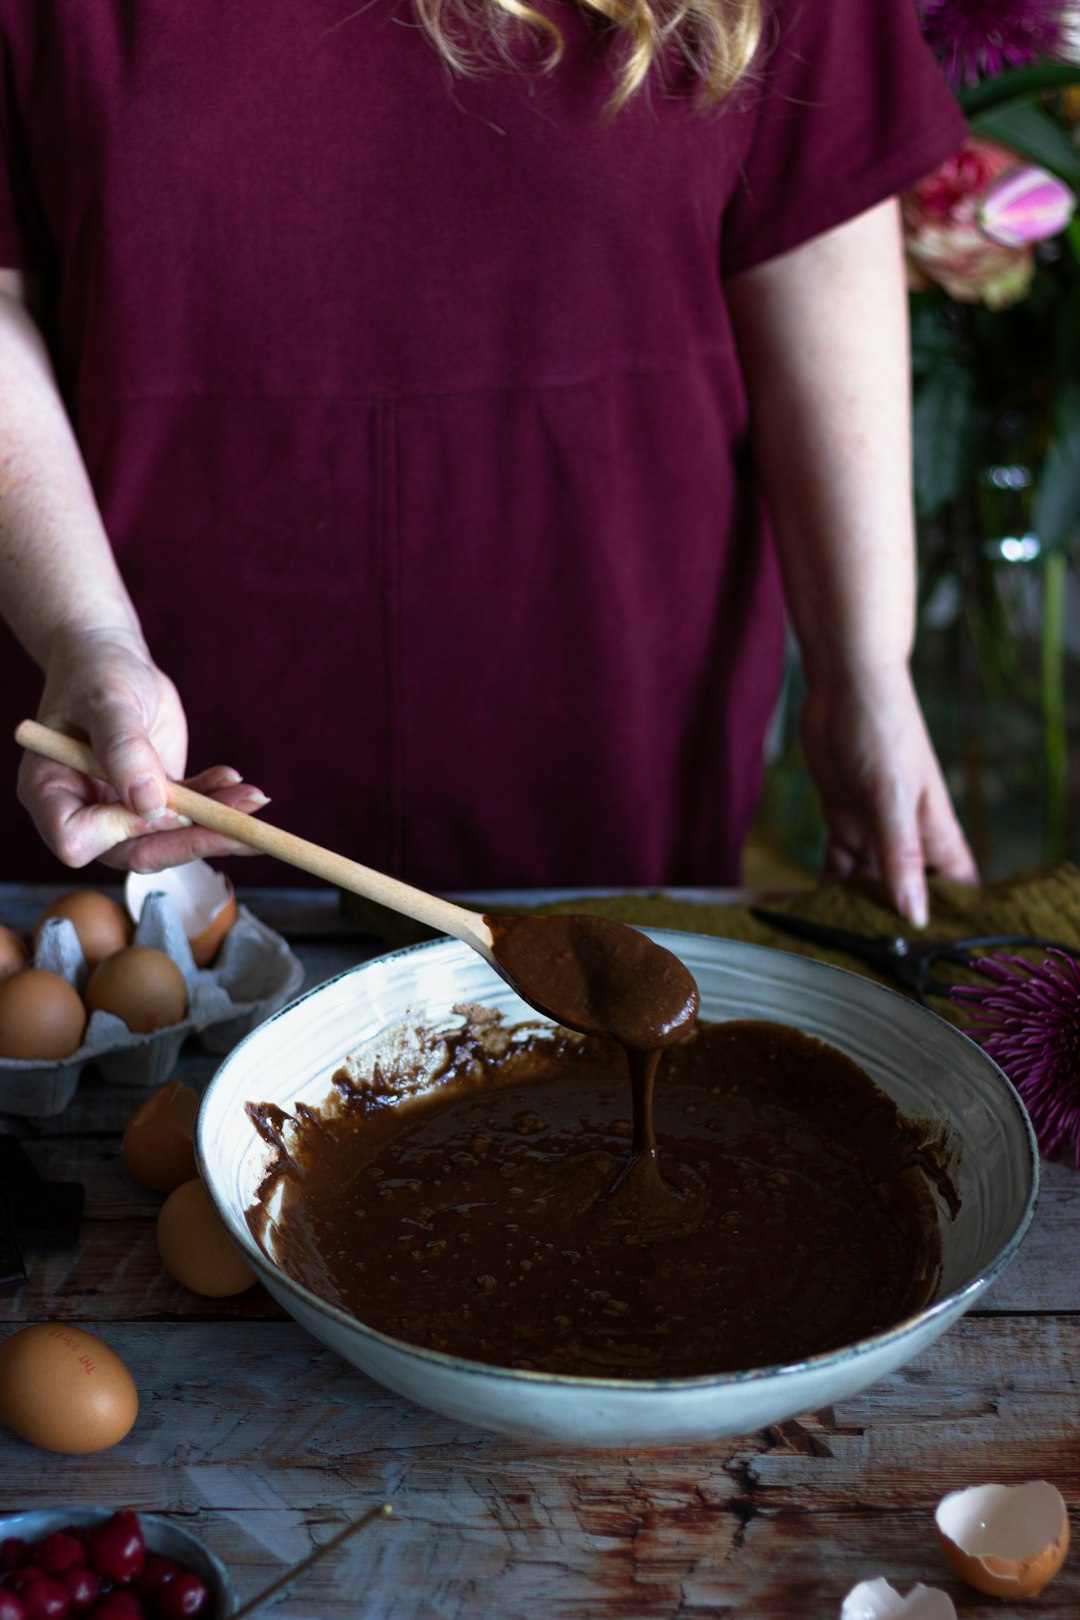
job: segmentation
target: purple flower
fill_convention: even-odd
[[[1055,58],[1068,55],[1070,7],[1066,0],[916,0],[925,38],[944,69],[946,77],[955,90],[975,84],[981,78],[994,76],[1011,67],[1026,66],[1042,58]]]
[[[1068,1156],[1080,1167],[1080,963],[1065,952],[1051,947],[1050,956],[1039,966],[1017,957],[982,958],[977,966],[994,982],[988,986],[955,986],[951,999],[971,1013],[971,1022],[964,1029],[998,1062],[1020,1094],[1031,1117],[1042,1155],[1049,1159]]]

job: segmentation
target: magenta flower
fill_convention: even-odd
[[[1067,0],[916,0],[925,38],[944,69],[945,75],[954,90],[977,83],[982,78],[995,76],[1009,68],[1029,65],[1043,58],[1059,58],[1068,55],[1070,10]]]
[[[955,986],[951,998],[972,1016],[965,1029],[1001,1067],[1019,1092],[1031,1117],[1041,1152],[1045,1158],[1069,1157],[1080,1167],[1080,963],[1065,952],[1051,948],[1049,957],[1039,966],[1017,957],[982,959],[977,966],[994,982],[988,986]]]
[[[1035,165],[1022,165],[1005,174],[986,190],[978,206],[976,216],[979,227],[992,241],[1007,247],[1019,247],[1045,240],[1065,229],[1075,210],[1076,200],[1072,190],[1062,181]]]

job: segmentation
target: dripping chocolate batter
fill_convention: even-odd
[[[679,958],[635,929],[609,918],[573,914],[484,918],[494,937],[493,958],[496,966],[525,999],[564,1026],[585,1034],[611,1037],[624,1049],[630,1072],[633,1103],[633,1151],[638,1158],[657,1159],[652,1097],[661,1049],[683,1039],[697,1019],[700,1000],[695,980]],[[658,1198],[657,1219],[663,1220],[666,1185],[658,1175],[640,1175],[642,1187],[651,1185]]]
[[[392,1062],[360,1077],[341,1070],[328,1105],[292,1122],[272,1105],[249,1105],[249,1116],[277,1154],[248,1223],[287,1273],[369,1325],[403,1340],[497,1365],[620,1378],[691,1376],[786,1362],[838,1347],[901,1320],[931,1296],[941,1260],[936,1215],[923,1169],[935,1151],[857,1066],[833,1048],[780,1025],[746,1022],[704,1026],[663,1053],[655,1100],[656,1136],[679,1216],[664,1227],[639,1221],[632,1175],[622,1182],[630,1196],[608,1196],[624,1172],[633,1136],[622,1053],[611,1042],[549,1033],[517,1038],[481,1022],[426,1038],[426,1077]],[[272,1224],[263,1213],[279,1185],[282,1209]]]

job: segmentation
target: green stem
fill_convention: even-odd
[[[1080,262],[1080,215],[1074,215],[1068,225],[1064,234],[1075,258]]]
[[[1065,656],[1064,651],[1065,595],[1067,561],[1063,550],[1055,549],[1047,556],[1043,571],[1043,599],[1041,651],[1041,696],[1047,783],[1047,852],[1051,859],[1061,859],[1065,854],[1067,823],[1067,755],[1065,709]]]

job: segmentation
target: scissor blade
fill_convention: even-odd
[[[871,962],[886,964],[893,962],[896,954],[888,942],[878,937],[866,935],[795,916],[776,912],[760,907],[750,907],[751,915],[780,931],[811,942],[828,946],[857,956]]]

